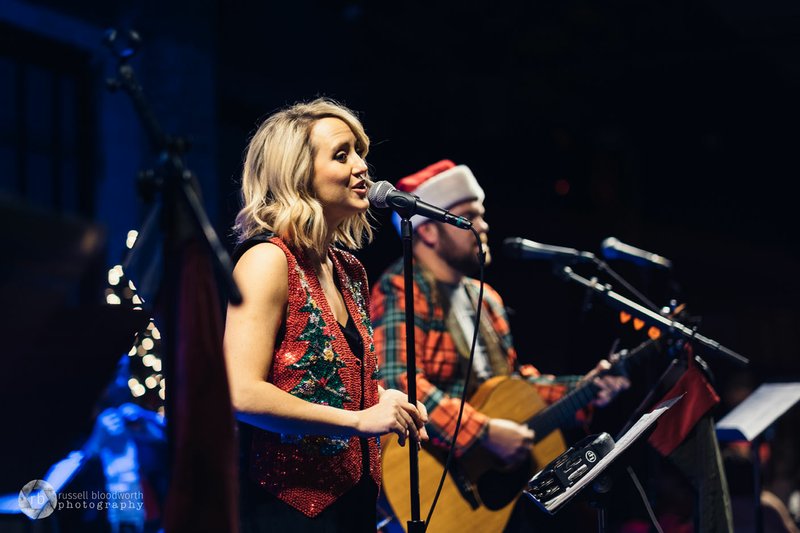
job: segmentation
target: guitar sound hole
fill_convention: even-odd
[[[485,507],[493,511],[501,509],[510,503],[520,494],[532,475],[533,469],[533,458],[529,454],[525,460],[512,468],[501,469],[497,468],[487,471],[478,480],[477,487],[480,498]]]

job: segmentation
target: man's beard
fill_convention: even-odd
[[[471,250],[465,253],[460,251],[457,246],[446,232],[440,228],[439,231],[439,255],[450,267],[467,276],[473,276],[479,272],[480,265],[477,253]],[[485,265],[489,264],[491,260],[491,256],[488,248],[488,244],[484,243],[484,249],[486,250]]]

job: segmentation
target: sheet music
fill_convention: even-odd
[[[595,478],[634,442],[668,409],[684,396],[683,394],[661,403],[650,412],[642,416],[616,443],[614,449],[605,456],[582,478],[573,485],[569,487],[562,493],[543,504],[546,510],[551,514],[562,505],[571,499]]]
[[[800,383],[774,383],[762,385],[715,425],[719,441],[728,442],[738,440],[752,441],[796,403],[800,400]]]

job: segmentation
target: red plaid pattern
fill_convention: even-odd
[[[416,355],[418,399],[426,405],[430,420],[427,428],[433,444],[446,448],[451,444],[459,409],[466,369],[465,360],[459,355],[450,332],[446,329],[446,318],[442,306],[434,300],[432,282],[417,264],[414,271],[415,350]],[[375,347],[381,366],[381,372],[386,387],[407,390],[405,342],[406,338],[404,284],[402,261],[398,261],[384,273],[373,288],[371,299],[371,314],[374,326]],[[515,369],[517,355],[514,348],[507,317],[501,297],[490,285],[485,285],[483,308],[499,338],[507,357],[509,373]],[[518,370],[534,384],[540,395],[549,403],[562,397],[580,377],[566,376],[557,379],[552,376],[542,375],[532,365],[525,365]],[[456,446],[456,457],[462,456],[485,432],[488,418],[466,403]],[[468,279],[471,291],[477,295],[478,280]]]

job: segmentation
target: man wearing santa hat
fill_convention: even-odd
[[[480,282],[468,276],[478,271],[478,245],[472,232],[413,215],[414,297],[418,399],[426,405],[429,416],[427,428],[431,444],[446,450],[452,443],[467,367]],[[617,376],[594,376],[610,365],[603,360],[586,376],[546,376],[530,365],[518,366],[505,309],[500,295],[487,284],[484,289],[484,298],[468,398],[481,383],[492,377],[519,373],[531,382],[546,402],[556,401],[583,379],[593,379],[600,388],[595,405],[605,405],[618,392],[628,386],[627,379]],[[397,189],[414,194],[427,203],[438,206],[471,221],[483,244],[487,264],[492,260],[487,241],[488,224],[485,219],[484,192],[469,167],[442,160],[400,180],[396,185]],[[407,390],[405,341],[403,264],[401,258],[387,270],[374,285],[370,302],[376,352],[381,362],[381,374],[388,387]],[[515,463],[526,457],[534,440],[533,431],[528,427],[506,419],[490,418],[466,403],[455,448],[456,458],[461,457],[475,446],[484,446],[505,463]]]

